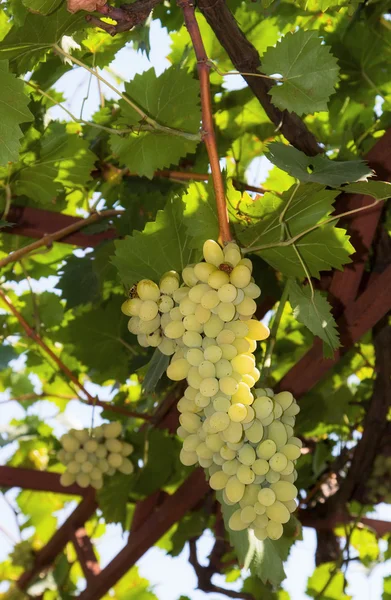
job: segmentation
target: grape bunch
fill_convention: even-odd
[[[92,429],[91,434],[87,429],[80,430],[72,429],[61,438],[62,449],[58,452],[58,459],[66,466],[66,470],[61,476],[60,481],[63,486],[69,486],[75,483],[84,488],[90,485],[96,489],[101,489],[103,485],[103,474],[112,475],[117,471],[126,474],[131,474],[134,470],[133,464],[127,457],[132,454],[134,449],[132,445],[117,438],[122,434],[122,426],[120,422],[112,422]]]
[[[258,539],[279,539],[283,532],[283,527],[296,507],[297,488],[293,485],[296,478],[295,462],[300,455],[301,441],[293,435],[295,415],[300,411],[291,393],[285,392],[275,395],[271,389],[253,389],[260,376],[254,356],[258,341],[265,340],[269,335],[269,329],[253,317],[261,290],[252,278],[252,261],[242,257],[240,249],[235,243],[229,243],[222,249],[214,240],[206,240],[203,249],[204,261],[185,267],[182,274],[184,284],[180,286],[180,278],[172,271],[169,276],[179,284],[172,293],[173,307],[159,317],[159,329],[153,333],[162,341],[156,345],[166,354],[172,356],[166,375],[175,382],[186,379],[188,385],[183,396],[178,403],[180,426],[177,433],[184,440],[180,456],[182,463],[189,466],[198,464],[208,470],[211,488],[222,491],[223,501],[229,505],[240,504],[228,523],[232,530],[251,528]],[[168,273],[160,281],[160,289],[155,283],[155,294],[164,292],[162,284]],[[129,324],[130,331],[136,328],[133,316]]]

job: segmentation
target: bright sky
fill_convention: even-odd
[[[225,596],[217,594],[206,594],[195,589],[197,580],[188,561],[187,546],[178,558],[173,559],[157,548],[150,549],[138,563],[140,574],[150,581],[159,600],[176,600],[182,595],[187,595],[193,600],[226,600]],[[120,51],[110,68],[112,73],[120,73],[127,80],[153,66],[158,74],[171,65],[165,57],[168,53],[170,41],[166,31],[153,21],[151,31],[151,48],[150,60],[128,47]],[[296,543],[286,564],[287,578],[283,585],[289,593],[292,600],[304,600],[308,598],[305,593],[308,577],[313,573],[316,542],[314,530],[305,528],[303,541]],[[390,573],[390,561],[369,571],[360,564],[353,562],[347,576],[349,583],[348,593],[352,595],[354,600],[381,600],[383,577]],[[56,410],[51,403],[43,402],[28,409],[28,414],[37,414],[54,428],[56,434],[60,435],[70,427],[86,427],[90,425],[91,409],[75,401],[69,403],[64,414],[53,419]],[[89,74],[81,68],[64,75],[55,87],[67,98],[66,107],[79,117],[81,104],[87,92]],[[4,560],[12,548],[11,538],[17,541],[19,534],[12,511],[2,497],[0,497],[0,561]],[[96,544],[103,568],[116,555],[126,542],[126,536],[122,535],[120,526],[108,525],[106,534]],[[248,174],[250,183],[258,185],[265,179],[270,163],[263,156],[253,162]],[[24,412],[17,403],[11,402],[2,406],[0,417],[0,433],[11,418],[23,418]],[[84,106],[83,118],[88,120],[97,108],[99,102],[97,85],[93,80],[89,97]],[[199,561],[205,565],[213,543],[211,532],[206,532],[199,543]],[[391,509],[386,505],[381,505],[375,514],[379,518],[391,520]],[[228,78],[227,89],[237,89],[243,86],[240,76]],[[36,290],[41,291],[55,285],[55,277],[35,284]],[[15,448],[8,446],[0,450],[0,464],[4,464]],[[215,583],[223,587],[240,590],[240,584],[226,584],[223,577],[215,575]],[[67,115],[57,106],[50,110],[53,118],[67,119]],[[108,392],[96,386],[89,386],[102,400],[108,398]],[[18,491],[14,489],[6,493],[8,501],[13,503]],[[68,516],[71,506],[60,515],[60,524]],[[117,86],[116,80],[105,71],[104,76]],[[95,424],[99,424],[100,408],[96,410]],[[113,91],[105,89],[106,97],[114,97]],[[5,394],[0,394],[0,401],[8,398]],[[8,586],[0,583],[0,592]],[[24,538],[30,534],[26,530]],[[17,361],[14,368],[18,369]]]

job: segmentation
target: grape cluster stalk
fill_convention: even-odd
[[[120,422],[111,422],[95,428],[90,431],[85,429],[81,430],[72,429],[60,439],[62,448],[58,453],[58,459],[66,466],[66,470],[61,476],[60,481],[62,485],[66,487],[76,483],[81,487],[85,488],[90,485],[97,490],[103,488],[103,475],[113,476],[117,471],[126,474],[131,474],[134,470],[133,464],[127,457],[131,455],[134,449],[132,445],[119,439],[122,432],[122,426]]]
[[[261,290],[252,277],[252,261],[242,257],[239,246],[231,241],[223,248],[213,240],[206,240],[203,249],[204,261],[185,267],[182,273],[183,285],[177,272],[171,271],[163,275],[159,285],[149,280],[140,280],[132,297],[122,305],[122,312],[131,317],[128,327],[142,346],[153,346],[172,357],[166,375],[173,381],[187,380],[188,387],[178,403],[180,426],[177,432],[184,442],[179,458],[184,465],[190,466],[198,464],[207,470],[211,489],[222,491],[223,503],[237,507],[229,521],[230,530],[251,529],[259,540],[281,538],[284,525],[296,507],[297,489],[294,484],[297,477],[295,464],[301,453],[301,442],[294,434],[295,417],[300,410],[290,391],[274,394],[273,390],[254,387],[260,376],[254,356],[258,341],[264,341],[270,334],[268,328],[253,317]]]

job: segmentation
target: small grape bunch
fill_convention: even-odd
[[[66,487],[76,483],[81,487],[85,488],[90,485],[96,489],[101,489],[103,485],[103,475],[111,476],[117,471],[126,474],[131,474],[134,470],[133,464],[127,457],[131,455],[134,449],[132,445],[118,439],[122,432],[122,426],[120,422],[113,422],[94,428],[90,433],[87,429],[80,430],[72,429],[61,438],[62,449],[58,452],[58,459],[66,466],[66,470],[61,476],[60,481],[62,485]]]

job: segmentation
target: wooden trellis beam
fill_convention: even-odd
[[[71,532],[71,540],[74,546],[78,559],[83,571],[87,584],[97,575],[101,572],[100,566],[95,553],[93,545],[84,527],[79,527]]]
[[[60,475],[56,473],[6,466],[0,466],[0,487],[6,488],[17,487],[30,490],[51,492],[65,494],[84,496],[88,496],[88,491],[76,484],[67,487],[63,487],[60,482]]]

